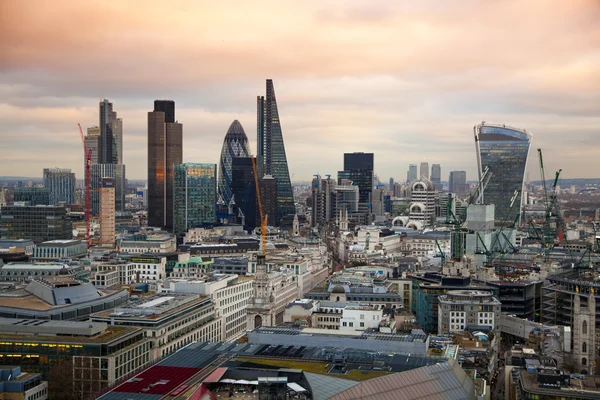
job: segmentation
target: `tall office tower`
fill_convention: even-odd
[[[248,139],[241,124],[238,120],[234,120],[231,124],[226,134],[222,147],[219,167],[218,186],[218,200],[227,205],[230,203],[232,196],[231,184],[232,176],[232,163],[235,158],[243,157],[245,158],[250,157],[250,151],[248,143]],[[234,198],[235,203],[241,199]]]
[[[112,154],[112,159],[111,163],[116,164],[123,164],[123,122],[122,118],[116,118],[111,121],[112,127],[111,126],[112,136],[112,147],[113,145]]]
[[[439,191],[442,190],[441,177],[441,165],[439,164],[432,164],[431,171],[431,181],[434,185],[435,189]]]
[[[255,157],[237,157],[232,159],[231,176],[231,181],[230,185],[232,194],[235,200],[235,204],[233,210],[233,214],[239,223],[243,225],[245,230],[252,230],[259,225],[257,222],[257,207],[256,186],[252,161]]]
[[[458,195],[463,196],[467,194],[469,190],[469,186],[467,185],[466,176],[466,171],[451,171],[449,175],[449,191]]]
[[[419,179],[425,178],[425,179],[429,180],[430,178],[429,170],[429,166],[428,162],[421,162],[420,166],[419,175]]]
[[[394,178],[390,178],[389,183],[389,191],[392,192],[393,192],[394,188]]]
[[[263,212],[266,217],[267,215],[267,224],[272,225],[271,222],[272,220],[276,219],[279,214],[278,209],[279,203],[278,205],[277,185],[276,181],[274,177],[270,175],[266,175],[261,178],[259,184],[260,188],[261,200],[263,208]]]
[[[321,175],[315,175],[315,176],[312,182],[312,203],[311,226],[316,227],[327,225],[330,220],[335,217],[335,194],[336,184],[335,180],[331,179],[330,175],[327,175],[327,179],[321,179]]]
[[[377,188],[372,190],[371,209],[371,213],[375,216],[385,216],[385,192],[383,188]]]
[[[280,122],[272,79],[267,79],[266,84],[266,97],[261,96],[257,96],[257,158],[259,170],[258,172],[260,177],[270,175],[275,180],[277,188],[277,208],[278,210],[276,220],[270,222],[273,226],[278,226],[280,219],[287,215],[295,214],[295,207],[292,188]]]
[[[369,224],[371,221],[371,199],[373,188],[374,153],[354,152],[356,153],[344,153],[344,171],[338,171],[338,183],[341,184],[342,180],[349,180],[359,187],[359,197],[358,224]]]
[[[115,206],[115,211],[120,212],[125,211],[125,165],[109,164],[93,164],[90,166],[91,194],[91,213],[93,217],[100,217],[100,191],[102,188],[102,180],[105,178],[114,178],[114,188],[115,198],[114,202]]]
[[[154,104],[155,110],[148,113],[148,226],[161,227],[171,230],[173,226],[173,198],[174,164],[182,164],[182,124],[175,122],[174,111],[174,102],[167,100],[156,100]]]
[[[114,246],[116,241],[115,203],[115,178],[103,177],[101,180],[101,188],[99,192],[99,206],[100,244],[106,246]]]
[[[113,163],[113,122],[117,117],[117,113],[113,111],[113,104],[106,99],[105,99],[99,103],[99,119],[100,137],[98,149],[99,156],[98,159],[98,163],[103,164],[109,164]]]
[[[411,164],[410,163],[409,168],[407,175],[407,182],[411,182],[416,180],[418,179],[417,166],[416,164]]]
[[[76,183],[75,174],[70,169],[44,168],[43,173],[44,187],[50,190],[50,204],[56,204],[60,203],[73,204],[75,203],[75,189]]]
[[[484,122],[474,127],[474,132],[477,155],[479,177],[487,167],[493,175],[484,191],[483,199],[485,204],[495,204],[495,221],[513,221],[521,210],[521,198],[524,178],[532,135],[526,131],[502,125],[492,125]],[[510,203],[515,191],[518,191],[518,196],[511,210]]]
[[[28,203],[33,206],[38,205],[45,205],[56,204],[50,202],[50,190],[47,188],[39,188],[36,187],[32,188],[15,188],[13,195],[13,203],[19,203],[23,202]]]
[[[86,149],[92,148],[91,164],[98,164],[98,156],[100,141],[100,128],[96,126],[94,127],[89,127],[87,130],[87,134],[85,138],[85,145]]]
[[[206,224],[214,224],[216,220],[217,182],[217,169],[216,164],[183,163],[185,164],[176,164],[174,168],[173,201],[174,206],[173,215],[173,232],[178,236],[183,236],[190,228]]]

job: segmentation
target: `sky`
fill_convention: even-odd
[[[184,162],[218,163],[223,139],[232,120],[240,120],[256,153],[256,96],[265,94],[265,78],[273,79],[292,181],[310,180],[315,173],[336,175],[343,167],[343,152],[363,151],[375,153],[375,172],[384,183],[391,177],[403,182],[409,164],[441,163],[443,181],[451,170],[466,170],[468,179],[475,179],[476,165],[473,126],[483,121],[523,128],[533,134],[529,166],[529,179],[539,180],[536,148],[543,148],[547,176],[562,167],[562,178],[600,178],[600,0],[548,0],[292,1],[136,1],[72,1],[0,1],[0,176],[41,177],[43,167],[72,168],[79,179],[83,177],[83,154],[77,123],[85,128],[98,124],[98,102],[105,97],[112,102],[124,125],[124,161],[129,179],[146,179],[147,114],[156,98],[176,101],[176,119],[184,125]]]

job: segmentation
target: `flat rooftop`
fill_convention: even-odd
[[[51,271],[60,270],[64,268],[68,270],[79,267],[80,266],[71,266],[67,264],[61,263],[16,263],[12,262],[4,265],[0,267],[1,270],[42,270]]]
[[[253,331],[260,334],[273,335],[306,336],[334,336],[344,338],[352,338],[360,340],[375,340],[390,341],[413,342],[426,342],[428,335],[423,333],[409,334],[392,334],[370,333],[359,331],[347,331],[333,330],[314,328],[275,327],[266,327],[264,326],[257,328]]]
[[[136,299],[130,299],[124,306],[118,307],[112,310],[108,310],[92,314],[92,317],[107,318],[130,319],[141,319],[157,320],[163,317],[179,311],[194,304],[210,301],[208,297],[195,294],[185,294],[171,293],[167,295],[162,294],[146,296]]]
[[[18,289],[10,292],[3,292],[0,295],[0,307],[5,307],[19,309],[23,309],[39,311],[47,311],[71,306],[70,304],[58,305],[54,306],[46,302],[40,298],[22,289]],[[105,289],[103,290],[97,289],[101,299],[115,294],[121,291],[120,289],[109,290]]]

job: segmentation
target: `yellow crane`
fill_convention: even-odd
[[[261,222],[261,249],[264,255],[266,252],[266,241],[267,225],[267,221],[268,215],[265,215],[263,211],[262,202],[260,194],[259,185],[258,174],[256,162],[256,157],[252,157],[252,163],[254,175],[256,191],[256,196],[258,204],[260,220]]]

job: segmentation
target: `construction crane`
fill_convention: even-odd
[[[563,169],[559,169],[556,173],[552,188],[552,191],[550,197],[550,203],[551,207],[550,216],[554,209],[557,218],[556,225],[556,235],[559,244],[563,242],[564,238],[565,229],[563,221],[559,211],[558,203],[557,198],[557,186],[560,175]]]
[[[554,244],[554,235],[552,231],[551,224],[552,205],[549,198],[547,188],[545,174],[545,169],[543,161],[542,149],[538,149],[539,164],[542,183],[543,192],[545,209],[544,220],[542,232],[542,239],[543,241],[542,246],[545,250],[550,247]]]
[[[81,126],[78,122],[79,132],[83,147],[85,164],[85,213],[86,233],[85,238],[87,245],[87,247],[89,250],[91,241],[90,227],[91,223],[90,219],[91,201],[91,181],[90,168],[92,161],[92,148],[86,148],[85,143],[85,139],[83,131]]]
[[[252,156],[252,163],[254,175],[256,190],[256,195],[258,204],[260,221],[261,221],[261,249],[263,254],[266,254],[266,242],[267,224],[267,220],[268,216],[263,211],[262,202],[260,194],[258,176],[258,171],[256,163],[256,158]]]

